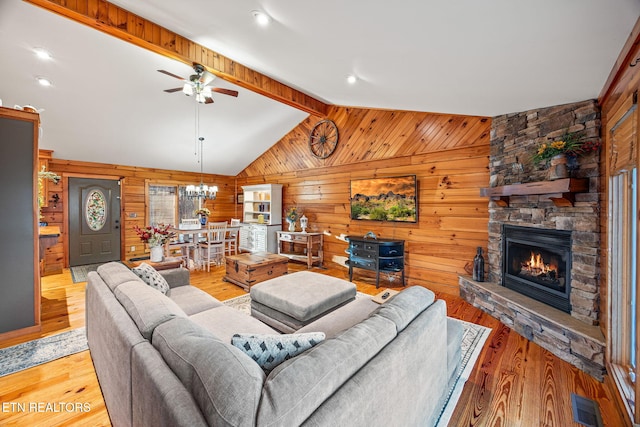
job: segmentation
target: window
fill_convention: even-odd
[[[640,421],[640,405],[637,398],[639,387],[637,380],[638,344],[638,268],[638,176],[638,120],[637,97],[635,93],[619,105],[618,109],[612,112],[606,134],[608,150],[607,168],[608,182],[608,269],[609,325],[610,333],[608,337],[610,373],[623,401],[630,418],[636,422]]]
[[[611,290],[612,360],[618,385],[629,407],[634,409],[635,403],[635,388],[637,361],[636,347],[637,339],[637,258],[638,254],[637,225],[638,220],[637,209],[638,204],[637,191],[637,168],[632,170],[610,177],[609,205],[610,209],[609,230],[609,281]]]
[[[153,225],[160,224],[169,224],[177,226],[181,220],[195,217],[193,213],[199,207],[199,200],[179,196],[180,192],[180,186],[176,184],[159,184],[148,184],[147,191],[148,215],[148,223]]]

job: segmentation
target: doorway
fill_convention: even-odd
[[[120,182],[116,180],[84,178],[69,178],[69,267],[91,264],[101,263],[120,260],[121,254]]]

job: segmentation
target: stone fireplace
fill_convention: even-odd
[[[586,138],[600,140],[599,110],[594,99],[582,102],[494,117],[491,132],[490,187],[482,191],[489,199],[489,237],[487,254],[488,274],[485,282],[476,282],[465,276],[460,276],[460,294],[469,302],[497,318],[520,334],[597,378],[601,380],[604,372],[604,339],[599,329],[599,252],[600,248],[599,187],[599,156],[596,152],[579,158],[579,166],[572,168],[570,178],[549,182],[546,169],[532,165],[531,156],[542,142],[552,141],[568,132],[578,132]]]

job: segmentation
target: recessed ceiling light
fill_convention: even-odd
[[[48,79],[44,77],[36,77],[36,79],[40,85],[45,86],[51,86],[52,84],[52,82]]]
[[[52,59],[52,56],[50,52],[45,49],[37,47],[33,49],[33,51],[39,59],[48,60]]]
[[[251,12],[254,18],[254,19],[258,25],[263,26],[263,27],[268,25],[271,21],[271,17],[267,14],[264,12],[256,10],[254,10]]]
[[[357,81],[357,77],[354,75],[348,75],[347,78],[347,82],[350,84],[355,84]]]

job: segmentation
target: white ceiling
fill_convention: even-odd
[[[400,1],[360,0],[343,1],[247,0],[233,2],[217,0],[113,0],[121,6],[273,78],[331,104],[377,108],[492,116],[597,97],[640,12],[639,0],[541,0],[528,2],[513,0]],[[30,104],[42,109],[43,133],[41,147],[55,150],[54,157],[199,172],[195,151],[194,100],[179,93],[167,94],[161,90],[181,86],[179,81],[155,71],[159,68],[186,77],[192,72],[188,66],[162,57],[18,0],[0,0],[0,97],[6,106]],[[308,115],[216,78],[215,85],[240,91],[238,99],[216,93],[214,105],[201,105],[201,134],[205,137],[204,172],[236,175]],[[267,12],[274,20],[268,28],[256,27],[250,12],[255,9]],[[37,45],[51,50],[54,60],[43,64],[29,50]],[[38,88],[34,76],[45,75],[53,81],[53,88]],[[354,73],[359,81],[350,87],[344,78]]]

